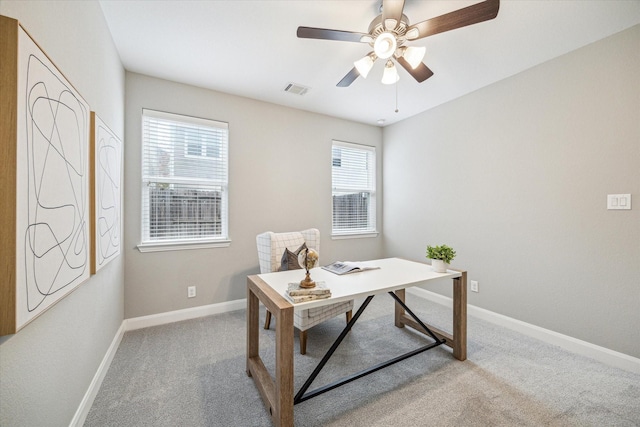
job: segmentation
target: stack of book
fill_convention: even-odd
[[[326,286],[325,282],[316,282],[316,286],[313,288],[301,288],[299,283],[289,283],[288,288],[284,295],[294,303],[297,303],[310,301],[320,299],[326,299],[331,297],[330,289]]]

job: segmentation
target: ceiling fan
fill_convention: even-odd
[[[476,4],[411,25],[403,12],[405,0],[382,0],[382,13],[372,20],[366,33],[300,26],[297,30],[297,37],[302,38],[320,39],[366,43],[375,49],[354,63],[354,67],[336,86],[347,87],[360,76],[366,77],[377,58],[386,60],[382,83],[387,84],[397,83],[399,78],[393,59],[419,82],[423,82],[434,74],[422,61],[426,51],[426,47],[405,46],[406,43],[447,31],[493,19],[498,15],[500,0],[486,0]]]

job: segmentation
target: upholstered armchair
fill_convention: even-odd
[[[282,233],[266,232],[256,236],[260,270],[261,274],[280,271],[281,261],[285,249],[294,252],[304,243],[308,248],[316,250],[320,255],[320,234],[318,229],[308,229],[303,231]],[[345,313],[347,322],[351,319],[354,300],[308,309],[294,310],[294,325],[300,332],[300,354],[306,354],[307,330],[317,324],[341,314]],[[271,313],[267,310],[264,328],[269,330],[271,319]]]

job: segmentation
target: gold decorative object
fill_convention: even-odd
[[[314,288],[317,284],[310,278],[310,274],[309,270],[317,266],[319,257],[317,251],[310,249],[303,249],[298,256],[298,262],[300,266],[306,270],[306,277],[300,283],[300,288]]]

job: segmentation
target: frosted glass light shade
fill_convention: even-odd
[[[373,59],[368,55],[359,60],[354,62],[354,65],[358,71],[359,74],[364,78],[366,78],[370,70],[372,69],[373,65]]]
[[[398,76],[397,70],[394,63],[390,60],[386,63],[381,83],[386,84],[392,84],[396,83],[399,79],[399,74]]]
[[[403,56],[410,66],[414,69],[419,66],[423,59],[425,55],[426,51],[426,47],[415,47],[407,47],[404,51]]]
[[[378,35],[374,43],[374,51],[377,57],[384,59],[390,58],[394,53],[396,51],[397,45],[396,37],[392,33],[388,32],[384,32]]]

